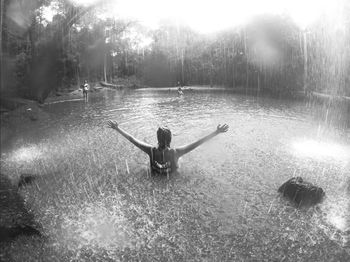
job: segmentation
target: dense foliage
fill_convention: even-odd
[[[42,100],[53,90],[78,86],[84,78],[95,81],[115,82],[117,78],[134,78],[149,86],[173,86],[179,83],[186,85],[221,85],[251,92],[269,92],[275,94],[292,95],[299,91],[317,91],[340,95],[349,95],[350,55],[349,8],[345,7],[340,15],[340,26],[334,26],[334,21],[320,20],[306,30],[300,30],[289,17],[273,15],[257,17],[244,25],[214,34],[206,35],[197,33],[188,27],[165,22],[156,30],[147,29],[135,22],[101,16],[103,5],[99,4],[87,7],[73,5],[70,1],[60,0],[1,0],[1,91],[13,91],[31,98]],[[45,10],[50,7],[54,14],[52,21],[45,18]],[[145,44],[146,39],[151,39],[150,44]]]

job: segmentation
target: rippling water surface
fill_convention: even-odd
[[[349,239],[350,231],[350,151],[348,131],[327,127],[323,122],[312,117],[312,109],[304,103],[237,95],[220,90],[213,91],[186,91],[184,96],[178,97],[175,92],[165,90],[105,91],[90,97],[88,104],[80,100],[47,105],[44,110],[50,113],[50,120],[38,123],[36,129],[18,136],[14,148],[2,155],[2,172],[14,179],[22,173],[31,173],[39,176],[35,185],[22,190],[27,205],[41,224],[47,237],[44,243],[21,239],[6,248],[6,254],[14,260],[21,261],[21,256],[14,255],[15,249],[27,252],[32,260],[50,258],[60,260],[178,260],[209,260],[344,261],[350,261]],[[220,135],[188,154],[181,159],[179,172],[168,177],[149,177],[147,156],[114,131],[105,127],[108,119],[117,120],[122,128],[144,141],[156,145],[156,131],[158,126],[167,125],[173,132],[172,145],[176,147],[193,141],[214,130],[219,123],[227,123],[230,127],[228,132]],[[298,209],[277,195],[277,189],[285,180],[298,175],[324,188],[327,198],[320,206],[308,210]]]

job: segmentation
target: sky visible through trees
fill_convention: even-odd
[[[168,1],[156,0],[145,1],[134,0],[130,1],[103,1],[102,4],[109,6],[106,16],[113,16],[125,18],[133,18],[148,26],[157,27],[158,20],[169,19],[187,25],[197,31],[207,33],[225,29],[245,23],[255,15],[268,14],[284,14],[288,15],[293,19],[295,23],[304,28],[319,18],[323,14],[334,17],[341,6],[339,2],[326,0],[316,1],[304,1],[298,0],[294,1],[288,0],[281,1],[275,0],[259,1],[255,0],[241,1],[224,0],[216,1],[208,0],[176,1],[166,0]],[[102,1],[96,0],[72,0],[73,3],[88,6]]]

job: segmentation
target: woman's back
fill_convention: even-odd
[[[151,170],[157,173],[167,173],[175,171],[178,167],[178,158],[175,149],[169,147],[165,147],[164,149],[154,147],[151,152],[150,159]]]

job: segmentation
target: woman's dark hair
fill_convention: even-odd
[[[170,145],[172,136],[171,133],[170,129],[169,129],[166,127],[159,127],[157,131],[157,134],[158,144],[160,148],[164,148],[168,146],[169,147]]]

